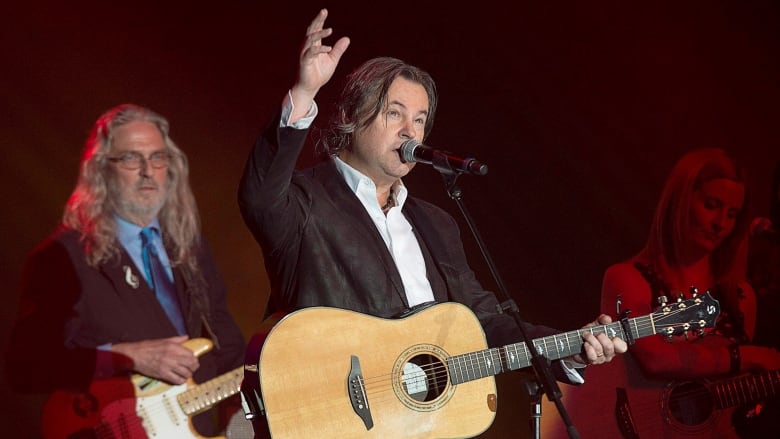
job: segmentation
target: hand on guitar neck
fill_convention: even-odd
[[[120,354],[112,356],[112,361],[108,364],[119,365],[119,370],[107,371],[98,371],[97,378],[114,375],[118,371],[133,371],[148,377],[162,380],[172,384],[184,384],[199,367],[198,355],[203,352],[195,352],[185,344],[189,336],[177,336],[168,338],[133,342],[119,343],[111,345],[111,354]]]
[[[151,437],[172,438],[202,438],[191,423],[191,418],[238,393],[243,379],[243,366],[198,385],[190,378],[184,379],[182,384],[171,385],[156,378],[137,374],[130,376],[118,376],[93,381],[88,390],[84,392],[58,391],[53,393],[44,406],[42,418],[42,430],[44,439],[63,439],[75,437],[146,439]],[[158,371],[177,362],[159,357],[165,353],[174,351],[178,357],[187,357],[180,354],[180,349],[186,350],[190,356],[197,357],[211,350],[213,346],[211,340],[200,338],[187,340],[172,350],[170,344],[175,340],[183,341],[187,337],[173,337],[159,343],[145,342],[124,344],[120,351],[133,344],[131,351],[135,358],[145,358],[145,366]],[[182,381],[181,375],[175,381]]]
[[[310,437],[341,439],[401,437],[409,438],[474,437],[485,431],[493,421],[498,404],[494,375],[531,366],[531,358],[525,341],[489,349],[480,322],[468,307],[452,302],[438,304],[403,319],[384,319],[341,309],[316,307],[299,310],[282,318],[269,333],[254,337],[248,350],[244,383],[256,386],[248,393],[260,396],[268,429],[275,439]],[[582,352],[586,332],[591,335],[637,339],[660,333],[671,334],[712,326],[719,313],[719,303],[707,295],[663,307],[652,314],[531,340],[538,352],[551,360],[566,358]]]

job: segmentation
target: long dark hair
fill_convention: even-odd
[[[369,125],[386,106],[387,93],[393,81],[399,77],[421,84],[427,92],[429,108],[425,126],[424,139],[429,134],[433,126],[438,100],[438,96],[435,82],[427,72],[395,58],[387,57],[378,57],[365,62],[349,75],[328,123],[317,142],[317,151],[320,155],[333,156],[350,145],[355,132]]]

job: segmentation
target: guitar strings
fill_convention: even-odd
[[[201,384],[197,388],[187,389],[187,384],[176,385],[172,386],[162,394],[136,398],[123,398],[107,404],[101,411],[101,419],[93,429],[98,438],[135,437],[141,437],[154,436],[160,433],[159,423],[155,426],[154,420],[163,419],[169,421],[166,426],[172,424],[178,427],[182,424],[191,430],[190,417],[236,393],[240,387],[240,382],[236,380],[241,376],[242,368],[238,368],[225,375]],[[192,413],[184,409],[185,401],[187,406],[195,409]],[[145,401],[140,405],[136,405],[139,399]],[[231,384],[238,384],[237,388],[233,389]],[[180,392],[175,392],[177,388],[185,389]],[[203,397],[193,396],[199,394]]]
[[[682,437],[682,432],[692,437],[710,437],[718,432],[736,438],[732,430],[738,423],[746,420],[748,415],[755,416],[760,412],[739,413],[739,419],[735,418],[737,407],[749,409],[749,405],[776,396],[780,393],[780,370],[753,374],[749,373],[719,380],[702,379],[690,380],[669,380],[641,378],[636,382],[632,380],[608,385],[598,394],[592,392],[582,396],[571,394],[574,412],[587,428],[602,424],[592,424],[585,416],[594,404],[605,409],[605,413],[617,406],[622,406],[621,413],[631,413],[625,416],[617,415],[613,418],[614,426],[632,423],[640,437]],[[624,397],[615,399],[615,389],[625,389]]]
[[[465,364],[460,364],[456,367],[467,377],[466,382],[495,375],[497,373],[477,373],[486,369],[486,361],[484,356],[480,358],[477,353],[471,353],[442,358],[437,357],[438,361],[420,365],[424,375],[425,387],[430,390],[438,390],[442,382],[446,382],[446,387],[451,386],[450,373],[452,372],[447,364],[449,360],[456,358],[466,358]],[[698,322],[690,322],[682,323],[675,321],[670,324],[664,324],[663,320],[671,318],[682,312],[689,312],[687,308],[682,309],[677,308],[665,313],[658,313],[632,319],[638,335],[650,330],[650,334],[666,334],[666,329],[673,330],[698,324]],[[600,325],[575,331],[548,336],[534,341],[541,342],[545,352],[550,352],[549,346],[555,347],[557,352],[557,339],[564,338],[568,349],[567,353],[571,353],[572,337],[576,338],[578,346],[576,353],[580,353],[583,343],[581,336],[585,331],[595,334],[608,333],[608,328],[617,326],[620,322],[614,322],[606,325]],[[364,379],[364,386],[370,402],[372,398],[397,388],[403,391],[403,377],[389,373]],[[500,361],[498,373],[505,372],[510,362],[508,358],[512,355],[507,352],[507,346],[499,348],[494,348],[483,351],[497,353]],[[521,342],[514,345],[519,345],[522,350],[514,353],[520,356],[524,363],[530,364],[530,354],[525,343]],[[415,376],[409,379],[417,381],[423,376]],[[436,356],[432,352],[426,355]]]
[[[524,363],[516,369],[530,366],[530,357],[525,341],[512,345],[488,349],[482,352],[489,352],[498,356],[481,357],[476,353],[442,357],[433,352],[423,353],[432,357],[436,360],[418,365],[424,375],[412,376],[412,380],[422,379],[426,384],[427,389],[435,389],[438,393],[431,396],[425,394],[422,400],[407,394],[403,375],[393,371],[383,374],[364,377],[361,383],[365,392],[366,402],[369,407],[374,403],[378,403],[406,398],[414,398],[417,406],[429,403],[433,405],[441,403],[442,394],[447,395],[452,384],[452,366],[466,377],[462,384],[506,371],[512,363],[519,364],[518,357]],[[631,335],[635,338],[656,334],[666,334],[693,329],[699,329],[699,321],[680,323],[671,318],[676,317],[682,312],[688,312],[701,303],[696,303],[684,309],[671,307],[650,315],[630,319],[630,325],[625,329],[631,331]],[[569,355],[580,353],[583,345],[582,335],[587,332],[594,334],[606,333],[611,335],[624,334],[622,323],[618,321],[607,325],[598,325],[566,333],[557,334],[532,341],[536,347],[543,347],[542,352],[561,352],[560,345]],[[490,369],[490,373],[484,373],[487,359],[492,362],[495,358],[500,363]],[[279,411],[298,412],[301,408],[293,404]],[[453,363],[453,360],[465,360],[460,364]],[[571,348],[576,346],[576,351]]]

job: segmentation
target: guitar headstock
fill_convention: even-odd
[[[697,331],[702,332],[706,328],[714,327],[716,320],[720,313],[720,303],[707,292],[703,295],[697,295],[684,301],[681,297],[674,302],[668,302],[659,307],[652,315],[656,333],[668,336],[681,335],[690,331]]]

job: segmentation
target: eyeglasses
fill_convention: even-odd
[[[108,160],[127,170],[136,170],[144,166],[147,161],[152,168],[159,169],[169,166],[170,154],[163,151],[159,151],[152,153],[149,157],[145,158],[141,153],[133,151],[123,153],[123,154],[117,157],[109,157]]]

